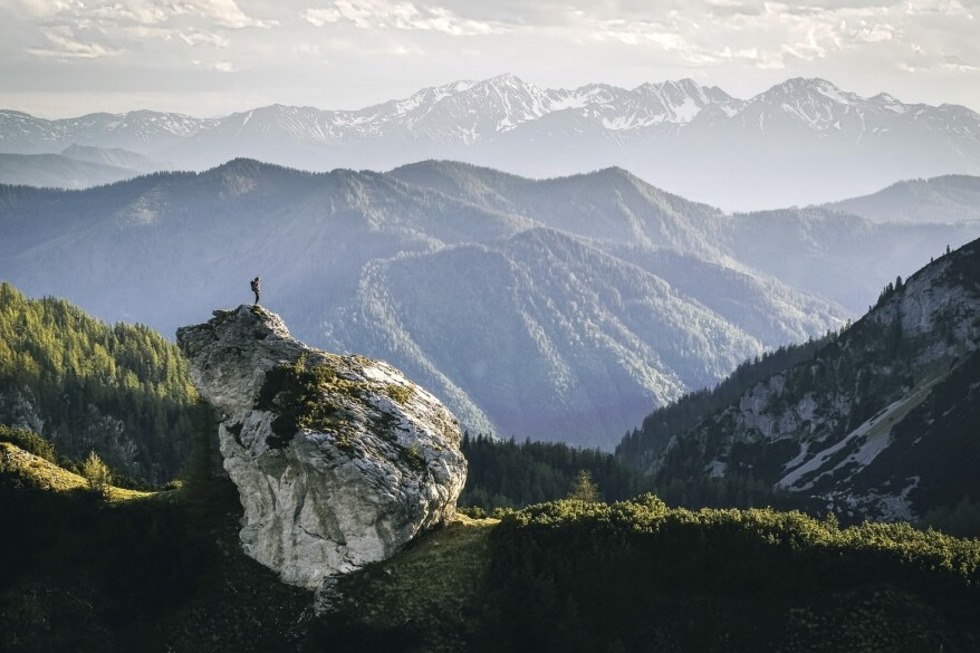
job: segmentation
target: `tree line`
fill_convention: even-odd
[[[558,442],[536,442],[529,439],[519,443],[513,438],[501,441],[482,434],[474,436],[464,433],[461,449],[468,462],[467,482],[459,501],[460,506],[477,507],[487,512],[500,508],[514,508],[563,498],[576,493],[588,492],[589,483],[593,484],[596,498],[607,501],[624,500],[638,495],[647,489],[646,482],[640,473],[619,463],[612,454],[595,449],[582,449]]]

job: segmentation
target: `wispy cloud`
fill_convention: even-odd
[[[389,29],[434,31],[456,36],[468,36],[499,33],[506,29],[502,24],[461,17],[451,10],[441,6],[410,2],[393,2],[389,0],[335,0],[331,6],[326,8],[308,8],[302,16],[311,24],[321,27],[329,23],[348,21],[359,29]]]
[[[233,0],[55,0],[12,0],[17,3],[17,17],[22,24],[35,26],[35,43],[18,54],[45,60],[96,60],[110,58],[124,59],[120,55],[148,57],[156,67],[187,66],[187,58],[181,55],[180,47],[213,49],[211,69],[223,72],[234,70],[226,54],[219,55],[218,51],[231,48],[234,33],[247,29],[268,30],[279,25],[276,18],[257,18],[249,15]],[[0,27],[0,40],[4,37]]]
[[[46,47],[33,48],[29,51],[38,57],[65,59],[92,59],[110,56],[118,54],[118,50],[110,48],[98,43],[85,41],[77,38],[71,29],[65,26],[42,28],[42,33],[47,42]]]
[[[187,8],[187,13],[214,20],[220,25],[235,29],[239,29],[248,27],[267,28],[275,27],[280,23],[276,20],[260,20],[245,14],[234,0],[196,0],[195,2],[184,5],[170,4],[171,7]]]
[[[216,33],[191,28],[187,30],[174,30],[174,34],[185,43],[191,46],[208,45],[217,48],[227,48],[230,44],[230,40],[226,36]]]
[[[150,0],[57,0],[52,2],[44,0],[13,0],[19,4],[22,13],[33,18],[37,24],[43,27],[63,26],[88,28],[97,27],[108,33],[117,28],[130,27],[134,25],[149,26],[195,22],[213,27],[230,29],[259,28],[267,29],[279,25],[278,20],[256,18],[245,13],[234,0],[196,0],[190,1]]]

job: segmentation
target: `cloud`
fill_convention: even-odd
[[[119,52],[98,43],[88,42],[77,39],[71,29],[63,26],[42,29],[42,33],[47,41],[47,47],[37,48],[31,48],[31,53],[40,57],[48,57],[62,59],[93,59],[111,56]]]
[[[317,27],[321,27],[329,23],[335,23],[341,20],[342,16],[340,12],[336,7],[321,9],[309,8],[303,15],[304,19],[311,24]]]
[[[772,1],[756,2],[745,0],[670,0],[659,4],[655,14],[643,3],[626,0],[608,0],[602,7],[617,14],[610,19],[598,12],[577,14],[577,30],[595,41],[620,43],[625,46],[653,49],[672,57],[677,64],[704,67],[724,62],[739,63],[767,70],[785,68],[792,61],[810,62],[845,57],[862,50],[901,40],[911,27],[906,4],[891,0],[860,2],[856,0],[815,0],[805,5]],[[912,0],[919,2],[955,2],[959,0]]]
[[[233,69],[227,54],[216,54],[232,47],[234,33],[247,28],[267,30],[279,24],[277,20],[250,16],[233,0],[11,0],[17,3],[14,16],[31,42],[16,53],[7,52],[0,44],[0,54],[5,58],[57,60],[95,60],[117,57],[138,66],[185,68],[189,65],[186,48],[211,49],[215,53],[203,56],[212,60],[211,65],[215,71],[227,72]],[[0,26],[0,42],[4,41],[4,28]],[[0,24],[5,20],[0,14]]]
[[[315,8],[307,9],[303,16],[308,22],[318,27],[344,20],[348,21],[359,29],[390,29],[426,31],[434,31],[456,36],[469,36],[500,33],[506,29],[502,24],[465,18],[442,6],[427,6],[421,3],[385,0],[335,0],[331,7],[319,9]]]
[[[234,0],[193,0],[189,1],[155,0],[34,0],[15,0],[24,12],[45,26],[60,25],[95,25],[105,29],[136,25],[146,26],[168,24],[183,19],[204,21],[208,26],[240,29],[248,27],[269,28],[279,25],[277,20],[263,20],[247,15]]]
[[[227,37],[217,33],[193,29],[184,31],[173,30],[177,37],[190,46],[207,45],[217,48],[226,48],[230,45],[230,41]]]
[[[627,21],[620,18],[601,22],[595,34],[596,40],[614,40],[628,45],[649,44],[656,45],[665,50],[683,50],[689,42],[679,33],[671,29],[662,23],[655,21]]]
[[[977,72],[980,68],[974,65],[963,62],[954,57],[946,58],[940,63],[940,67],[944,70],[958,72]]]
[[[626,86],[689,76],[746,97],[788,76],[821,76],[858,91],[902,93],[904,89],[929,88],[930,96],[980,107],[980,39],[976,39],[980,0],[762,0],[493,0],[83,0],[0,0],[0,72],[4,72],[0,98],[31,89],[53,90],[66,83],[80,88],[92,81],[121,92],[123,81],[145,88],[163,85],[179,94],[177,79],[191,78],[209,92],[223,91],[241,109],[246,88],[251,99],[265,93],[266,103],[291,101],[277,90],[289,84],[306,103],[349,108],[409,95],[420,87],[511,72],[541,86],[569,86],[597,81]],[[412,66],[398,66],[403,57],[412,57]]]
[[[761,3],[755,2],[744,2],[737,0],[708,0],[705,4],[707,15],[720,17],[721,18],[738,15],[756,16],[763,14],[765,10]]]
[[[234,0],[198,0],[194,3],[179,6],[190,8],[188,14],[197,15],[214,20],[220,25],[234,29],[239,29],[248,27],[269,28],[279,25],[277,20],[260,20],[246,15],[240,8]],[[178,5],[169,5],[173,7]]]
[[[960,0],[911,0],[907,3],[906,12],[909,16],[934,15],[939,15],[945,17],[964,17],[972,19],[976,16],[973,13],[976,8],[976,3],[966,3],[973,4],[973,8],[968,7]]]

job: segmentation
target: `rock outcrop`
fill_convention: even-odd
[[[29,388],[24,388],[14,385],[4,388],[0,388],[0,423],[16,428],[26,429],[38,434],[44,434],[44,420],[40,415],[36,407],[37,402]]]
[[[419,533],[451,516],[465,481],[466,462],[459,448],[461,434],[457,420],[437,399],[388,364],[358,356],[340,356],[311,348],[293,339],[278,315],[258,307],[243,305],[232,311],[216,311],[210,322],[177,330],[178,344],[189,361],[192,379],[203,396],[224,414],[218,432],[224,467],[238,488],[244,510],[244,526],[239,534],[245,553],[279,573],[284,582],[315,589],[327,578],[389,557]]]
[[[976,426],[980,412],[980,239],[937,259],[902,282],[900,278],[883,291],[877,304],[859,321],[813,348],[809,356],[746,389],[739,398],[713,414],[701,416],[692,428],[675,433],[651,468],[665,487],[675,480],[690,481],[692,473],[724,478],[733,493],[754,485],[768,484],[794,505],[812,512],[833,512],[848,522],[864,519],[913,521],[973,504],[980,495],[980,481],[976,471]]]

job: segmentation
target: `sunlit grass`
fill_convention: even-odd
[[[72,492],[89,489],[89,483],[84,477],[69,471],[45,459],[25,451],[10,442],[0,442],[0,472],[13,473],[18,475],[26,482],[39,489],[57,492]],[[158,496],[164,493],[140,491],[110,486],[108,493],[109,501],[115,503]]]

